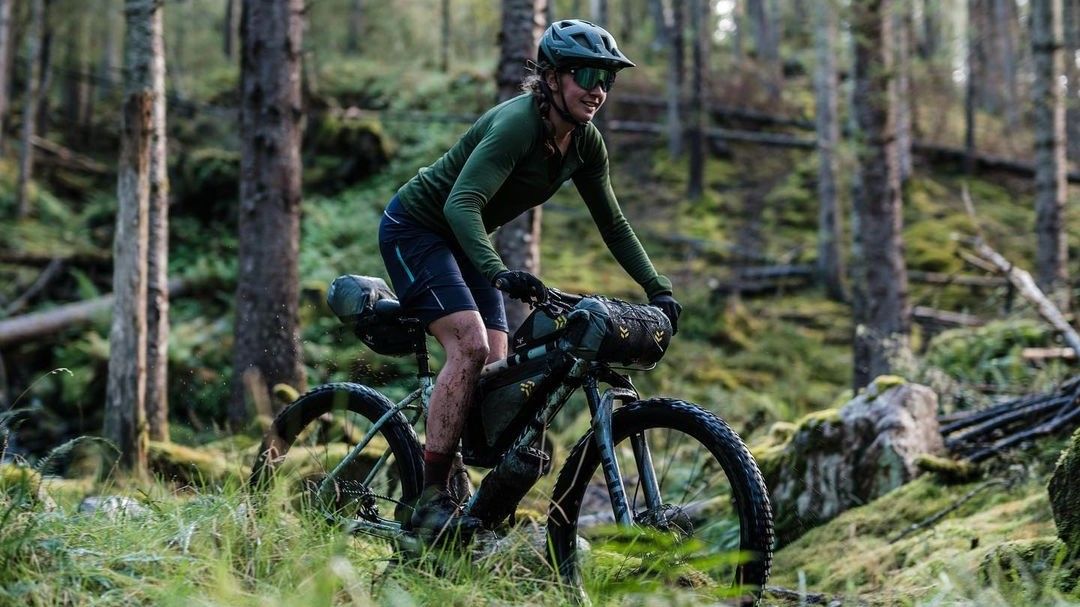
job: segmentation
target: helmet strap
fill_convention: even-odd
[[[541,88],[549,104],[554,108],[561,118],[576,127],[587,124],[575,118],[566,108],[567,103],[565,99],[564,91],[560,86],[560,100],[563,102],[561,107],[554,101],[552,92],[545,79],[541,79]]]

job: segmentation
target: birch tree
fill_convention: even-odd
[[[854,249],[853,312],[855,322],[853,383],[855,388],[864,387],[877,376],[891,371],[895,360],[907,351],[910,316],[901,232],[902,225],[900,176],[895,137],[896,118],[895,109],[896,100],[892,26],[892,2],[888,0],[868,0],[851,4],[851,24],[853,31],[853,109],[856,125],[857,186],[854,198]]]
[[[151,25],[151,82],[153,93],[153,102],[150,138],[150,165],[148,215],[148,262],[146,359],[147,371],[146,406],[150,439],[160,441],[169,440],[167,374],[169,330],[168,257],[168,212],[169,184],[167,174],[165,60],[163,29],[163,12],[159,6],[153,15]]]
[[[121,120],[121,146],[118,167],[118,211],[114,238],[113,313],[110,334],[110,351],[104,433],[120,450],[119,465],[139,477],[146,474],[147,431],[145,407],[146,379],[148,210],[150,193],[151,141],[154,101],[153,66],[153,24],[160,7],[156,0],[125,0],[126,26],[124,40],[125,93]]]
[[[1054,298],[1059,306],[1066,305],[1068,299],[1067,264],[1067,246],[1064,228],[1067,187],[1066,180],[1064,94],[1061,81],[1064,71],[1062,45],[1063,37],[1061,0],[1033,0],[1031,4],[1031,27],[1034,64],[1033,99],[1035,123],[1036,249],[1036,277],[1040,288]]]
[[[301,390],[305,383],[298,333],[298,260],[301,201],[301,62],[304,0],[243,0],[241,22],[241,169],[239,223],[239,258],[236,299],[234,369],[229,419],[237,427],[248,419],[245,396],[248,391],[255,402],[271,402],[267,388],[282,383]]]

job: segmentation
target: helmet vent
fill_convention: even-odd
[[[589,48],[590,46],[588,38],[585,34],[581,33],[576,33],[571,35],[571,38],[579,44],[584,47]]]

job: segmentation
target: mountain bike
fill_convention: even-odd
[[[754,604],[767,580],[772,558],[773,526],[768,492],[756,463],[738,435],[718,416],[694,404],[671,398],[642,398],[624,371],[653,369],[670,342],[670,322],[657,308],[596,296],[571,295],[551,288],[546,304],[539,304],[511,340],[508,358],[484,366],[461,442],[461,459],[469,466],[490,469],[473,495],[460,495],[466,512],[481,519],[489,529],[504,529],[527,492],[552,468],[546,431],[573,393],[582,389],[591,415],[590,427],[570,451],[552,488],[546,528],[548,560],[563,582],[579,588],[600,570],[604,523],[661,536],[664,555],[641,552],[620,557],[619,568],[630,575],[648,575],[657,561],[682,566],[748,604]],[[284,480],[298,504],[354,531],[414,546],[418,540],[406,523],[422,487],[423,459],[415,428],[423,423],[434,383],[424,328],[406,313],[382,280],[344,275],[333,282],[327,298],[331,308],[368,346],[383,354],[416,356],[418,386],[396,404],[373,388],[350,382],[323,384],[300,397],[277,416],[261,445],[249,482],[255,490],[266,491],[274,480]]]

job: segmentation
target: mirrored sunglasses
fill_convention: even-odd
[[[604,92],[610,91],[615,79],[616,73],[609,69],[594,67],[579,67],[567,70],[573,77],[576,84],[585,90],[592,90],[595,86],[599,85]]]

